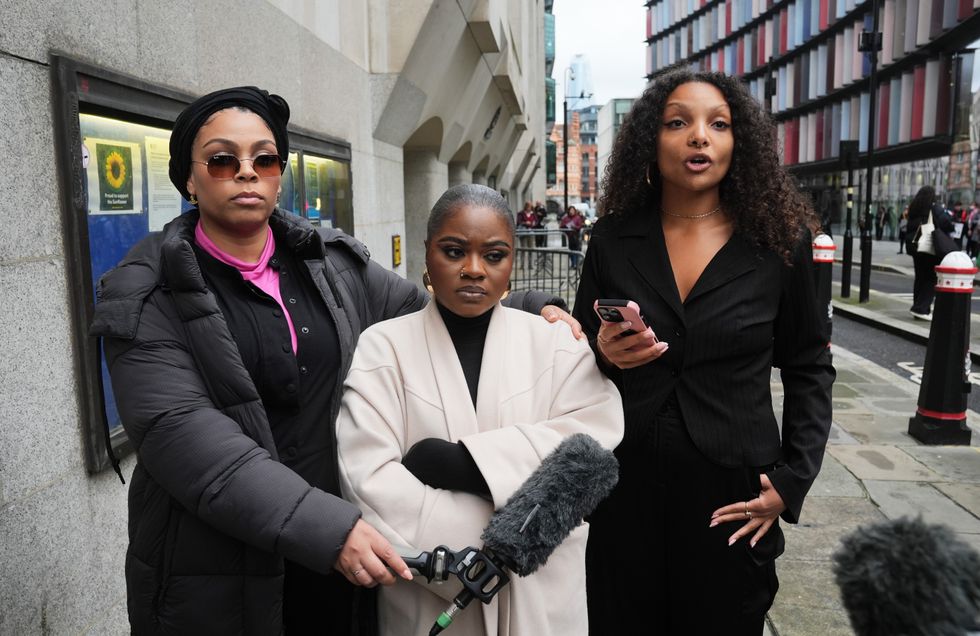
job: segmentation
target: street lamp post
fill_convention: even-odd
[[[841,140],[840,145],[839,156],[847,170],[846,211],[845,230],[843,236],[843,254],[841,280],[841,290],[840,294],[842,298],[849,298],[851,293],[851,278],[853,255],[852,212],[854,205],[854,170],[859,152],[857,140]]]
[[[563,177],[564,205],[562,213],[566,212],[569,208],[568,193],[568,137],[570,128],[568,118],[568,82],[575,79],[574,70],[570,67],[566,67],[565,72],[565,80],[563,90]]]
[[[878,53],[882,47],[882,36],[879,30],[879,0],[872,0],[871,6],[872,22],[871,32],[862,33],[859,51],[867,53],[870,57],[869,94],[869,120],[866,177],[865,217],[861,235],[861,263],[859,297],[859,302],[864,303],[869,301],[872,241],[871,234],[871,221],[873,157],[875,142],[876,108],[877,91],[876,80]]]

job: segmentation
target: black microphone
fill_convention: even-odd
[[[980,555],[946,526],[925,523],[922,519],[902,518],[861,527],[842,539],[842,545],[833,555],[833,571],[853,628],[858,636],[870,636],[904,634],[911,636],[964,636],[968,631],[980,630]]]
[[[618,462],[613,453],[605,449],[592,437],[581,433],[567,437],[542,461],[540,465],[500,509],[493,514],[481,537],[485,544],[484,549],[474,556],[475,567],[462,568],[459,577],[465,586],[449,607],[437,619],[429,634],[433,636],[449,626],[457,613],[466,607],[475,595],[487,604],[506,581],[492,566],[505,567],[522,577],[529,575],[545,564],[552,553],[598,504],[609,495],[618,480]],[[481,590],[492,590],[492,594],[479,594]],[[490,563],[480,562],[483,555]]]

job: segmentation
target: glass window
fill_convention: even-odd
[[[305,188],[306,192],[304,214],[314,225],[321,225],[325,227],[341,227],[350,232],[351,228],[352,214],[350,192],[351,188],[349,164],[337,160],[305,153],[303,154]]]
[[[340,228],[349,233],[353,234],[353,213],[351,201],[351,189],[350,166],[348,162],[301,150],[289,154],[288,166],[283,176],[280,207],[295,214],[306,217],[314,226]]]

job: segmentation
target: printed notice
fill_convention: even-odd
[[[181,213],[182,205],[182,197],[169,180],[169,138],[146,136],[144,140],[147,160],[148,231],[153,232],[162,230],[163,226]]]
[[[84,143],[91,153],[87,171],[89,191],[89,213],[94,215],[99,214],[142,214],[143,183],[141,149],[140,145],[128,142],[93,138],[85,138]]]

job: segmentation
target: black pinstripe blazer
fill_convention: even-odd
[[[737,232],[713,258],[682,304],[668,257],[659,216],[650,214],[625,217],[607,215],[594,226],[573,311],[594,343],[600,323],[592,308],[595,298],[633,299],[658,337],[671,345],[663,357],[632,370],[606,369],[623,394],[627,425],[623,445],[634,444],[671,391],[675,391],[688,430],[696,446],[710,459],[725,466],[776,466],[767,473],[786,505],[785,520],[796,523],[805,496],[820,468],[832,418],[831,389],[835,376],[816,301],[809,232],[795,251],[791,268],[776,254],[755,248]],[[777,425],[772,406],[770,379],[772,366],[780,368],[784,392],[782,429]]]

